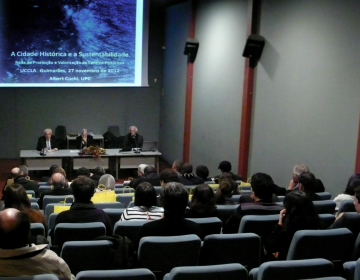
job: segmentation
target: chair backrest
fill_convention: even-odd
[[[333,200],[322,200],[318,201],[313,201],[314,209],[315,207],[315,212],[318,214],[334,214],[335,210],[336,204]]]
[[[44,211],[44,215],[46,219],[50,219],[49,218],[52,213],[54,213],[55,206],[61,206],[59,205],[69,206],[70,208],[71,204],[69,203],[65,203],[67,204],[61,203],[62,204],[58,203],[51,203],[47,205],[46,206],[46,207],[42,209],[46,209]]]
[[[352,260],[354,260],[354,261],[360,258],[360,233],[358,233],[356,240],[354,244],[354,247],[352,256]]]
[[[315,194],[318,195],[321,199],[322,200],[330,200],[331,198],[331,193],[327,192],[319,192]]]
[[[334,265],[329,261],[325,259],[317,258],[318,259],[304,260],[297,260],[277,261],[265,262],[259,266],[257,276],[257,280],[268,280],[272,279],[283,280],[294,280],[308,278],[328,277],[333,275]]]
[[[118,183],[116,183],[115,186],[115,188],[123,188],[124,186],[124,184]]]
[[[60,249],[64,243],[68,241],[82,241],[93,240],[98,237],[106,235],[106,230],[105,225],[101,222],[93,222],[91,223],[60,223],[56,225],[54,232],[54,240],[53,245],[57,245]]]
[[[128,204],[127,208],[131,208],[135,206],[135,202],[133,201],[132,201]]]
[[[31,208],[37,210],[39,210],[39,206],[37,202],[31,202]]]
[[[240,205],[217,205],[217,216],[223,223],[227,221],[229,218],[239,206]]]
[[[279,220],[279,214],[275,214],[271,215],[247,215],[243,217],[242,218],[240,222],[239,231],[239,233],[254,233],[260,236],[264,236],[268,235],[272,231]]]
[[[356,262],[354,277],[354,279],[360,279],[360,260],[359,258]]]
[[[196,266],[198,263],[200,253],[201,241],[199,237],[195,235],[184,235],[180,236],[169,236],[161,237],[155,236],[143,237],[140,241],[138,251],[138,258],[140,266],[149,269],[154,272],[155,271],[163,273],[168,273],[172,268],[180,266]]]
[[[117,221],[114,226],[114,234],[122,236],[127,236],[131,241],[135,241],[138,237],[140,231],[142,227],[145,223],[151,222],[151,220],[130,220],[126,221]]]
[[[116,187],[115,185],[115,194],[120,194],[135,193],[135,189],[127,187],[123,188],[125,187]]]
[[[238,205],[241,197],[241,195],[231,195],[233,196],[229,199],[232,201],[237,203]]]
[[[31,195],[32,198],[35,198],[36,197],[35,192],[36,191],[30,190],[26,190],[27,195]]]
[[[206,266],[193,266],[177,267],[172,269],[169,273],[165,275],[164,280],[189,280],[187,279],[196,280],[216,280],[220,279],[235,280],[248,280],[248,272],[245,267],[237,263],[231,263],[229,264],[225,264]]]
[[[110,208],[116,209],[125,208],[125,205],[123,203],[117,202],[105,202],[103,203],[94,203],[94,206],[99,209],[103,209]]]
[[[286,196],[277,196],[277,202],[283,202],[285,197]]]
[[[55,136],[57,140],[66,140],[66,127],[62,125],[58,125],[55,129]]]
[[[43,209],[45,209],[47,204],[54,203],[60,203],[66,200],[66,203],[73,203],[74,199],[75,198],[71,195],[45,195],[43,198]]]
[[[143,268],[139,268],[138,269],[134,269],[112,270],[102,270],[104,271],[97,270],[85,271],[79,272],[76,276],[75,280],[119,280],[117,279],[126,280],[156,280],[155,276],[149,269]]]
[[[110,125],[112,126],[108,126],[108,131],[111,132],[114,136],[119,137],[120,135],[120,130],[118,125]]]
[[[135,193],[130,193],[126,194],[117,194],[116,197],[116,201],[122,203],[123,205],[127,205],[133,200],[134,194]]]
[[[51,230],[54,229],[55,225],[55,222],[57,217],[59,213],[51,213],[48,219],[47,225],[48,231],[48,235],[50,235]]]
[[[111,241],[105,240],[94,240],[90,241],[68,241],[63,244],[60,256],[68,265],[72,274],[76,275],[78,272],[88,270],[104,270],[111,269],[114,260],[115,254],[114,245]]]
[[[338,213],[345,212],[356,212],[356,210],[354,204],[354,200],[343,200],[340,204],[338,211]]]
[[[31,223],[30,228],[31,235],[34,236],[41,235],[45,237],[45,228],[43,224],[41,223]]]
[[[162,188],[161,186],[154,186],[155,192],[156,190],[156,195],[159,196]]]
[[[24,276],[6,277],[0,277],[0,280],[59,280],[59,279],[56,275],[52,274],[42,274],[38,275],[28,276]]]
[[[30,197],[32,198],[29,198],[30,202],[33,202],[38,203],[38,199],[34,197]]]
[[[39,185],[39,182],[38,184],[39,186],[38,191],[38,197],[40,197],[42,192],[45,191],[51,190],[52,187],[49,185],[44,185],[48,183],[46,183],[43,185]]]
[[[211,217],[207,218],[189,218],[186,220],[190,220],[196,223],[200,226],[202,235],[204,237],[211,234],[220,234],[222,226],[222,223],[220,219],[216,217]]]
[[[323,258],[333,262],[336,261],[345,261],[350,258],[350,256],[353,246],[353,234],[347,228],[338,228],[340,229],[317,230],[303,230],[297,231],[294,235],[288,251],[287,260],[295,260],[317,258]]]
[[[244,266],[249,270],[260,265],[261,244],[261,240],[259,236],[253,233],[239,233],[237,234],[219,234],[209,235],[205,237],[201,251],[200,260],[200,265],[212,265],[221,264],[238,263]]]
[[[121,216],[125,209],[123,208],[106,208],[102,210],[107,214],[110,219],[111,222],[113,226],[120,220]]]
[[[330,227],[334,222],[335,220],[335,216],[331,214],[318,214],[320,225],[320,229],[326,229]]]

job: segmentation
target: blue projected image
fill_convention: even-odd
[[[0,86],[122,86],[140,85],[141,76],[141,70],[136,69],[142,57],[142,40],[143,0],[20,0],[14,1],[0,0]]]

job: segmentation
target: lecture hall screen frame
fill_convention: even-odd
[[[0,87],[96,87],[147,86],[147,20],[148,6],[146,0],[6,0],[0,0]]]

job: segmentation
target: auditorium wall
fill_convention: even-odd
[[[136,125],[139,129],[139,133],[143,135],[145,140],[159,140],[160,98],[162,79],[162,70],[163,20],[161,14],[150,13],[149,40],[149,87],[141,88],[0,88],[0,111],[0,131],[1,137],[0,158],[19,158],[21,149],[35,149],[38,137],[42,135],[44,128],[49,127],[54,130],[57,125],[65,125],[68,132],[79,132],[83,127],[91,130],[96,134],[102,134],[106,132],[109,125],[120,125],[120,135],[126,134],[130,125]]]

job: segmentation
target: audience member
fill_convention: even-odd
[[[181,168],[184,163],[183,161],[179,160],[175,160],[172,165],[172,170],[173,170],[177,173],[179,177],[181,177],[181,173],[180,172]]]
[[[30,180],[28,180],[22,171],[17,167],[16,167],[11,170],[12,177],[14,178],[14,183],[19,184],[23,186],[25,190],[30,190],[34,191],[36,196],[37,196],[38,190],[38,186],[37,182]]]
[[[59,173],[63,175],[65,179],[67,186],[68,184],[68,180],[66,179],[67,175],[65,171],[62,167],[58,167],[54,169],[52,174],[49,178],[47,183],[50,185],[52,185],[53,184],[52,179],[52,177],[51,176],[56,173]]]
[[[215,195],[217,205],[230,205],[239,204],[231,200],[231,198],[234,193],[235,189],[237,190],[237,184],[231,179],[222,179],[219,184],[219,187]]]
[[[309,172],[302,172],[298,178],[299,190],[304,192],[307,197],[312,201],[315,201],[322,200],[320,196],[318,196],[315,192],[315,185],[316,183],[314,174],[313,174]]]
[[[164,211],[163,207],[157,207],[157,201],[156,192],[153,186],[148,182],[141,182],[137,187],[135,191],[135,206],[131,208],[126,208],[121,216],[120,221],[128,220],[157,220],[162,218]]]
[[[129,131],[129,132],[126,136],[125,134],[123,146],[125,149],[138,148],[142,148],[143,144],[143,136],[139,135],[138,132],[138,128],[135,126],[130,126]]]
[[[352,200],[354,199],[355,191],[355,187],[356,189],[359,185],[360,187],[360,173],[354,173],[349,179],[345,189],[344,193],[340,194],[334,198],[334,202],[336,203],[336,207],[335,210],[337,211],[342,201],[347,200]]]
[[[221,172],[222,173],[226,172],[231,174],[234,181],[241,180],[242,180],[242,177],[239,175],[234,174],[231,172],[232,166],[230,162],[228,161],[223,161],[219,164],[218,168]],[[215,177],[215,182],[218,182],[217,178],[221,177],[220,176],[220,175],[216,176]]]
[[[105,173],[106,175],[106,173],[103,167],[99,166],[94,169],[93,173],[90,178],[94,181],[95,185],[98,186],[99,184],[99,180]]]
[[[92,135],[88,135],[88,133],[87,129],[83,128],[80,135],[76,137],[76,148],[78,149],[82,149],[86,147],[92,146],[93,144],[93,137]]]
[[[217,217],[217,209],[215,203],[215,197],[213,189],[209,185],[205,184],[200,184],[193,189],[191,201],[190,205],[190,209],[186,209],[185,216],[188,218],[198,218]]]
[[[294,165],[292,179],[289,184],[289,186],[287,190],[287,193],[291,191],[292,190],[298,190],[299,188],[299,177],[302,173],[306,172],[310,172],[308,167],[304,164]],[[315,192],[324,192],[325,190],[324,186],[321,180],[319,179],[315,179]]]
[[[204,182],[208,182],[213,180],[207,176],[209,176],[209,169],[204,165],[198,165],[196,168],[196,175],[204,180]]]
[[[63,174],[59,173],[55,173],[50,177],[51,181],[52,189],[41,192],[40,199],[39,197],[38,204],[41,210],[42,208],[43,210],[43,200],[45,195],[59,196],[68,195],[72,195],[72,190],[69,186]]]
[[[77,174],[78,177],[81,176],[89,177],[90,179],[91,173],[89,169],[85,167],[82,167],[78,169]]]
[[[192,164],[188,163],[184,163],[181,168],[180,173],[181,173],[180,182],[181,183],[184,185],[194,185],[203,184],[204,182],[205,181],[201,178],[194,176],[193,172],[193,168]]]
[[[152,166],[149,165],[145,167],[144,172],[144,176],[140,177],[141,178],[134,179],[130,182],[129,186],[135,189],[136,189],[138,185],[142,182],[149,182],[151,185],[156,186],[160,186],[160,178],[158,173],[157,175],[156,169]]]
[[[360,231],[360,215],[358,215],[354,217],[354,213],[352,212],[343,212],[338,214],[338,216],[335,221],[335,222],[329,227],[333,229],[338,228],[346,228],[350,230],[353,234],[355,240],[358,235],[359,235]],[[359,186],[355,188],[354,193],[354,203],[355,209],[358,214],[360,213],[360,186]]]
[[[21,172],[22,176],[23,176],[28,180],[30,180],[29,171],[28,167],[25,165],[20,165],[19,168]]]
[[[48,174],[50,176],[45,176],[41,177],[40,182],[48,182],[54,172],[55,169],[59,167],[58,165],[51,165],[49,169]]]
[[[56,139],[55,136],[52,135],[52,130],[49,128],[48,128],[44,130],[44,136],[39,137],[38,139],[37,146],[36,150],[41,151],[42,149],[46,149],[48,151],[57,151],[59,147]]]
[[[272,197],[274,192],[274,184],[272,178],[268,175],[264,173],[255,173],[251,178],[251,183],[254,202],[248,203],[243,203],[239,205],[239,206],[225,223],[223,226],[223,233],[237,233],[239,228],[240,222],[243,216],[248,215],[264,215],[277,214],[284,207],[277,204],[272,201]]]
[[[201,230],[200,226],[194,222],[188,220],[184,218],[184,213],[188,203],[188,192],[182,184],[176,182],[172,182],[166,184],[162,190],[161,199],[163,200],[164,210],[164,218],[160,219],[156,221],[150,222],[143,225],[139,235],[139,241],[142,237],[149,236],[175,236],[182,235],[195,234],[202,238]]]
[[[72,182],[71,187],[73,191],[74,198],[74,202],[71,206],[70,210],[59,213],[56,219],[54,229],[57,224],[62,223],[80,223],[97,222],[101,222],[105,224],[106,230],[106,235],[112,235],[113,231],[113,227],[111,222],[109,218],[106,213],[102,210],[96,208],[91,199],[94,194],[95,189],[95,185],[93,181],[89,178],[85,176],[80,176]]]
[[[14,208],[22,212],[26,213],[29,217],[32,223],[42,223],[46,229],[46,224],[44,216],[40,211],[31,208],[31,203],[24,187],[19,184],[15,184],[11,185],[6,188],[4,192],[3,197],[5,208]]]
[[[96,189],[96,192],[102,191],[111,190],[111,191],[115,189],[115,181],[114,177],[110,174],[103,174],[99,180],[99,183]]]
[[[141,164],[138,166],[137,173],[138,177],[144,176],[145,175],[144,173],[144,169],[149,165],[145,164]]]
[[[0,275],[4,276],[13,277],[28,276],[42,274],[53,274],[62,279],[75,279],[66,263],[52,251],[47,249],[47,244],[40,245],[28,244],[28,236],[30,229],[30,220],[27,214],[12,208],[10,208],[0,212]]]
[[[159,176],[160,178],[160,180],[161,186],[165,186],[167,183],[174,182],[179,182],[179,177],[177,173],[177,172],[172,169],[166,169],[162,171]]]
[[[274,259],[274,256],[279,260],[285,260],[294,234],[297,230],[315,229],[319,229],[319,219],[312,202],[303,192],[293,191],[284,198],[284,209],[280,211],[279,221],[274,230],[265,241],[265,249],[268,255],[268,259],[270,260]],[[271,255],[269,254],[275,253],[275,255]]]

